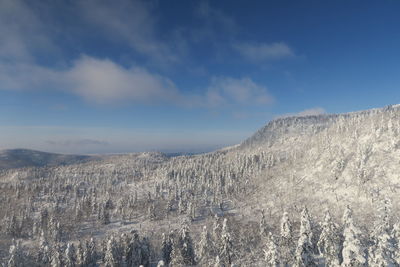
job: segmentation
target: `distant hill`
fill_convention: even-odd
[[[51,153],[32,150],[26,149],[11,149],[9,150],[0,150],[0,169],[7,169],[29,167],[42,167],[46,166],[67,165],[85,162],[98,159],[100,158],[96,156],[78,155],[68,155]]]

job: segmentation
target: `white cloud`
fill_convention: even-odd
[[[237,43],[233,45],[234,49],[238,51],[243,57],[251,61],[257,62],[266,61],[277,60],[279,59],[292,57],[295,55],[291,48],[285,43],[281,42],[274,43]]]
[[[56,70],[29,63],[0,64],[1,89],[18,90],[65,90],[83,98],[87,101],[99,104],[114,104],[122,102],[129,102],[145,104],[171,104],[179,106],[217,108],[232,105],[269,105],[273,100],[266,87],[258,84],[248,77],[237,79],[229,77],[216,77],[212,78],[209,86],[200,95],[183,94],[169,78],[150,72],[144,68],[134,66],[124,67],[108,59],[100,59],[83,55],[68,68],[61,70]]]
[[[296,117],[312,116],[316,116],[326,114],[326,110],[320,107],[317,107],[308,109],[295,113],[288,113],[277,116],[276,118]]]
[[[181,95],[174,85],[169,79],[159,75],[151,73],[144,68],[136,67],[125,68],[107,59],[98,59],[87,56],[83,56],[75,61],[70,68],[63,70],[56,70],[29,63],[18,63],[0,64],[0,88],[11,90],[63,90],[82,97],[89,102],[101,104],[114,104],[120,102],[132,101],[136,103],[150,104],[163,102],[168,103],[179,103]]]
[[[273,98],[268,92],[267,88],[254,82],[253,80],[247,77],[241,79],[237,79],[229,77],[214,77],[211,82],[211,84],[207,92],[207,99],[209,106],[213,107],[217,107],[223,105],[231,104],[248,105],[262,105],[269,104],[273,102]]]
[[[244,105],[267,104],[271,102],[272,98],[265,87],[256,83],[249,78],[236,79],[229,77],[212,78],[209,86],[196,95],[178,89],[170,79],[137,65],[123,66],[110,59],[99,58],[83,55],[74,61],[54,57],[53,66],[46,66],[38,62],[36,57],[44,52],[57,50],[51,22],[53,18],[48,14],[51,8],[42,10],[43,5],[16,0],[0,0],[0,35],[6,38],[0,38],[0,90],[64,90],[83,98],[87,101],[102,104],[128,102],[147,104],[157,104],[161,103],[192,107],[224,107],[234,104]],[[84,17],[87,23],[109,38],[115,38],[117,42],[126,42],[139,53],[163,61],[171,62],[177,59],[177,54],[171,52],[172,43],[159,41],[159,35],[156,28],[157,18],[153,13],[155,2],[120,0],[112,3],[105,0],[88,0],[71,3],[66,13]],[[208,24],[206,28],[213,29],[218,26],[227,31],[237,29],[234,20],[219,10],[213,8],[206,2],[200,2],[197,12]],[[84,25],[81,34],[88,30],[88,25]],[[70,38],[75,38],[74,33],[68,32]]]
[[[63,74],[64,81],[72,91],[78,95],[83,97],[89,101],[100,103],[108,103],[116,101],[133,101],[147,104],[159,102],[163,101],[169,103],[178,101],[179,97],[179,93],[172,81],[159,75],[153,74],[142,68],[136,67],[125,68],[107,59],[103,60],[85,56],[75,62],[72,68]]]

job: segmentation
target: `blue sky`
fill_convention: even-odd
[[[400,58],[399,54],[400,40],[400,1],[202,1],[76,0],[62,1],[44,0],[34,1],[0,0],[0,148],[22,147],[62,153],[114,153],[150,150],[173,151],[205,151],[240,142],[269,121],[279,116],[346,112],[400,103]]]

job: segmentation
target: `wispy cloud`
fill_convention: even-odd
[[[256,83],[251,79],[247,77],[239,79],[228,77],[213,77],[211,83],[211,84],[207,92],[207,98],[208,104],[212,107],[217,107],[223,105],[233,104],[246,105],[267,105],[272,103],[274,99],[269,93],[266,87]]]
[[[248,60],[255,62],[269,61],[292,57],[296,55],[291,48],[287,44],[283,42],[269,43],[241,43],[235,43],[233,46],[234,49],[239,52],[242,56]]]
[[[200,1],[200,2],[195,11],[195,14],[204,22],[203,27],[200,27],[195,33],[199,35],[198,38],[203,37],[211,37],[215,38],[219,30],[226,35],[232,35],[236,34],[239,28],[235,21],[232,17],[220,10],[210,5],[208,1]]]
[[[79,14],[82,14],[86,21],[102,31],[110,38],[116,41],[125,43],[138,52],[146,56],[162,63],[171,63],[179,61],[179,52],[173,45],[159,38],[161,33],[157,31],[157,26],[158,18],[154,11],[155,7],[155,2],[138,0],[121,0],[117,1],[95,0],[89,0],[85,1],[78,1]]]

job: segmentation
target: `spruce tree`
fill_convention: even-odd
[[[379,218],[374,230],[372,234],[372,241],[373,245],[370,247],[369,260],[369,264],[380,267],[383,266],[395,266],[396,264],[395,258],[396,258],[395,252],[396,248],[396,243],[395,238],[396,237],[392,236],[393,231],[390,231],[390,203],[387,199],[380,208],[379,211]]]
[[[128,244],[126,255],[126,262],[127,266],[139,266],[139,265],[141,261],[141,246],[139,236],[137,232],[134,232]]]
[[[106,251],[105,250],[104,261],[104,266],[109,267],[118,267],[120,263],[119,261],[119,257],[118,253],[119,253],[117,245],[115,240],[113,236],[111,236],[107,242]]]
[[[400,264],[400,223],[395,223],[393,226],[393,228],[391,234],[395,248],[394,251],[394,257],[395,261],[399,266]]]
[[[185,264],[190,265],[194,265],[195,263],[195,253],[193,243],[190,234],[188,226],[185,222],[181,229],[180,234],[181,243],[182,247],[182,254],[184,261]]]
[[[208,231],[206,226],[204,226],[201,235],[197,250],[198,254],[198,259],[203,265],[207,264],[208,260],[211,258],[212,254],[212,247],[213,245],[211,237]]]
[[[85,266],[85,260],[84,251],[85,247],[81,240],[79,240],[76,251],[76,256],[77,266],[81,267],[84,266]]]
[[[76,254],[76,250],[74,244],[72,243],[68,243],[67,246],[65,253],[65,263],[66,267],[73,267],[77,266]]]
[[[224,264],[230,266],[233,262],[233,253],[234,251],[232,238],[228,227],[228,222],[226,217],[223,222],[221,234],[221,240],[220,244],[219,255],[221,256],[221,260]]]
[[[308,266],[316,266],[314,259],[313,251],[312,236],[312,232],[310,216],[309,216],[307,208],[304,208],[301,214],[300,236],[298,242],[295,255],[295,266],[303,267]]]
[[[7,263],[7,266],[10,267],[17,267],[24,266],[24,259],[20,243],[20,241],[15,242],[13,239],[13,243],[10,247],[9,252],[9,259]]]
[[[56,243],[52,250],[51,259],[50,263],[51,267],[60,267],[65,265],[63,265],[61,249],[60,244]]]
[[[344,230],[344,240],[342,254],[343,258],[342,267],[359,266],[366,266],[366,260],[364,250],[359,239],[361,233],[358,228],[354,225],[352,211],[348,205],[345,210],[343,218]]]
[[[261,238],[264,238],[268,236],[268,231],[266,222],[264,208],[261,213],[260,226],[259,224],[260,230],[260,234]]]
[[[339,266],[341,249],[340,242],[340,238],[337,225],[334,223],[330,215],[329,210],[325,214],[324,221],[322,224],[322,231],[319,238],[318,245],[319,252],[324,256],[325,260],[325,264],[328,266]]]
[[[96,265],[97,259],[96,245],[94,240],[92,237],[89,242],[88,241],[87,246],[84,252],[84,256],[86,265],[90,267]]]
[[[285,211],[283,214],[281,221],[280,241],[280,245],[282,261],[282,265],[285,266],[290,266],[293,261],[294,254],[293,249],[293,239],[292,224],[289,218],[289,214]]]
[[[173,236],[171,231],[171,234],[167,236],[164,232],[162,235],[162,241],[161,250],[162,254],[163,262],[168,265],[170,263],[171,259],[171,255],[173,247]]]
[[[280,266],[280,257],[279,248],[277,242],[276,242],[274,237],[270,231],[268,234],[268,238],[265,250],[264,251],[264,256],[265,262],[268,267],[276,267]]]

